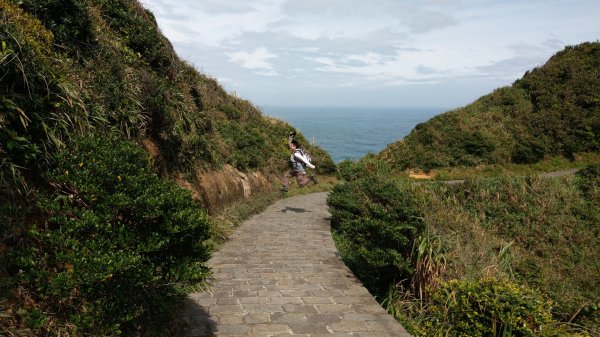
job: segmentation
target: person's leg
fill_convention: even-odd
[[[298,172],[296,175],[296,177],[299,187],[303,187],[307,185],[310,181],[306,173],[307,172]]]
[[[279,190],[286,191],[289,189],[289,185],[290,179],[293,175],[293,173],[292,171],[288,171],[283,175],[282,180],[282,184],[283,186]]]
[[[314,182],[314,184],[317,184],[318,183],[316,175],[316,173],[312,173],[312,174],[308,176],[310,180]]]

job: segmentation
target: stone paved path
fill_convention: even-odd
[[[209,292],[190,294],[184,317],[192,326],[188,336],[284,336],[329,337],[353,336],[366,337],[410,336],[373,298],[342,262],[331,238],[329,216],[325,203],[326,192],[280,200],[261,213],[244,222],[233,237],[208,262],[214,273],[215,281]]]

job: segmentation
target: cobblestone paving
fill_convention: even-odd
[[[233,237],[208,262],[214,273],[215,280],[209,292],[190,294],[184,316],[191,328],[188,335],[192,337],[205,336],[282,336],[333,337],[350,336],[367,337],[410,336],[394,318],[387,314],[342,262],[331,238],[329,214],[325,202],[326,192],[280,200],[261,213],[244,222]]]

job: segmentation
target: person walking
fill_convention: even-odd
[[[289,158],[290,169],[283,175],[281,191],[286,192],[289,190],[289,185],[291,177],[296,177],[298,185],[301,188],[307,185],[311,180],[316,184],[317,182],[315,174],[308,176],[305,168],[308,167],[312,169],[316,169],[316,166],[312,164],[310,160],[303,151],[299,142],[293,139],[295,132],[290,132],[288,136],[288,145],[291,151],[290,160]]]

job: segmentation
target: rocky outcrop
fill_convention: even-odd
[[[209,214],[213,214],[224,207],[233,202],[249,197],[258,192],[267,190],[272,188],[272,184],[266,176],[259,172],[245,173],[241,172],[229,165],[225,165],[221,170],[205,172],[198,169],[193,176],[187,179],[180,178],[176,179],[179,185],[191,191],[194,198],[200,201]]]
[[[260,172],[243,173],[230,165],[224,165],[220,170],[212,171],[208,171],[197,169],[191,176],[178,174],[174,177],[178,185],[191,191],[193,198],[199,201],[209,214],[213,214],[224,207],[233,202],[249,197],[255,193],[271,189],[273,185],[268,177]],[[161,153],[153,140],[145,139],[141,143],[148,153],[159,166],[158,170],[167,175],[167,173]]]
[[[250,173],[243,173],[229,165],[225,165],[221,170],[212,172],[196,172],[194,185],[198,192],[202,203],[210,214],[233,202],[244,198],[248,198],[254,193],[271,188],[272,184],[269,181],[263,174],[258,172]]]

